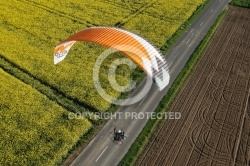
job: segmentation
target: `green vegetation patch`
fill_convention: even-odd
[[[233,0],[229,3],[232,5],[243,7],[245,7],[250,8],[250,0]]]

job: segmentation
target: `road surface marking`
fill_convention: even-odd
[[[189,40],[185,43],[188,44],[190,40],[191,39],[187,39]]]
[[[210,11],[213,12],[213,9]]]
[[[200,25],[201,27],[203,25],[203,21]]]
[[[143,101],[144,101],[147,96],[147,94],[139,104],[140,105],[141,105]]]
[[[99,156],[95,161],[96,163],[102,155],[106,150],[108,146],[102,151],[102,152]]]
[[[171,64],[168,65],[168,68],[172,65],[173,61],[169,63]],[[178,56],[177,54],[176,56]]]

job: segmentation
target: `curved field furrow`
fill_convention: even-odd
[[[224,127],[225,129],[225,127],[229,129],[235,128],[235,125],[232,123],[227,122],[229,121],[225,121],[228,119],[222,120],[224,119],[216,119],[214,116],[214,120],[213,122],[215,121],[220,122],[224,122],[222,123],[221,124],[223,128],[224,129],[220,131],[225,131]],[[226,118],[228,117],[228,112],[230,111],[226,110],[225,111],[227,114],[226,113]],[[228,82],[229,78],[228,80],[229,76],[229,74],[227,80]],[[232,89],[235,87],[229,87]],[[233,95],[229,95],[229,99],[230,97],[231,96]],[[223,117],[222,115],[218,117]],[[228,62],[225,64],[229,64]],[[220,111],[221,113],[221,109],[219,109]],[[226,79],[222,79],[225,80],[226,82]],[[222,96],[222,98],[224,94],[225,95],[224,93]],[[223,65],[224,64],[220,65],[223,66]],[[231,74],[231,72],[228,73]],[[223,138],[219,139],[222,140],[222,139]],[[215,148],[218,149],[218,147]],[[232,72],[232,67],[231,70]],[[222,61],[221,63],[223,63]],[[230,120],[232,120],[231,118]],[[221,136],[222,138],[222,135]],[[219,144],[219,141],[218,142]]]
[[[138,165],[245,165],[249,163],[250,153],[250,136],[249,117],[245,117],[245,107],[248,96],[250,85],[250,65],[249,61],[250,57],[249,53],[250,41],[249,23],[250,19],[247,15],[250,15],[250,10],[236,7],[230,7],[228,14],[212,40],[193,74],[176,98],[169,110],[172,112],[181,112],[182,116],[181,120],[165,120],[158,129],[155,136],[147,149],[137,162]]]

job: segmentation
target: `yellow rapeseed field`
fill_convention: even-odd
[[[59,161],[67,154],[69,149],[78,141],[80,136],[84,134],[91,126],[91,123],[85,119],[68,119],[68,112],[54,102],[50,101],[47,97],[43,95],[28,85],[23,83],[0,69],[0,93],[1,95],[0,108],[0,165],[4,166],[9,165],[54,165]]]
[[[70,52],[66,60],[58,65],[53,66],[53,52],[54,48],[59,42],[75,32],[90,26],[119,26],[134,32],[145,37],[154,44],[159,47],[179,28],[181,24],[191,16],[198,6],[202,4],[205,0],[159,0],[155,1],[147,0],[135,0],[131,1],[125,0],[92,0],[84,1],[76,0],[68,1],[60,0],[56,1],[38,0],[16,0],[12,1],[1,1],[0,4],[0,28],[1,32],[0,41],[0,56],[3,56],[29,73],[37,78],[58,89],[67,95],[95,108],[101,111],[106,110],[111,105],[100,97],[93,86],[92,73],[93,66],[97,58],[105,48],[93,44],[85,43],[79,43],[74,46]],[[109,84],[107,77],[107,69],[112,61],[117,58],[122,57],[122,55],[117,55],[104,62],[100,77],[106,91],[111,95],[115,97],[119,97],[120,93],[112,89]],[[126,72],[118,71],[117,82],[124,85],[128,82],[131,73],[126,67]]]

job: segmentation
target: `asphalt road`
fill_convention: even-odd
[[[195,49],[203,38],[214,22],[218,16],[229,2],[229,0],[211,0],[211,2],[202,13],[189,27],[186,31],[172,47],[165,56],[167,61],[172,63],[169,69],[170,73],[170,83],[164,90],[160,92],[154,84],[150,90],[147,94],[145,98],[138,102],[132,105],[120,107],[117,116],[109,120],[96,136],[71,164],[73,166],[107,166],[118,165],[118,164],[127,152],[132,144],[135,140],[147,122],[148,120],[146,117],[142,118],[142,116],[138,117],[143,119],[135,119],[135,117],[129,116],[124,113],[129,112],[127,113],[136,112],[154,112],[154,111],[163,97],[167,92],[175,79],[180,72]],[[123,128],[127,137],[121,145],[116,145],[111,141],[110,136],[114,128],[114,124],[118,128],[124,127]],[[145,79],[133,93],[132,96],[136,95],[143,87],[146,81]]]

